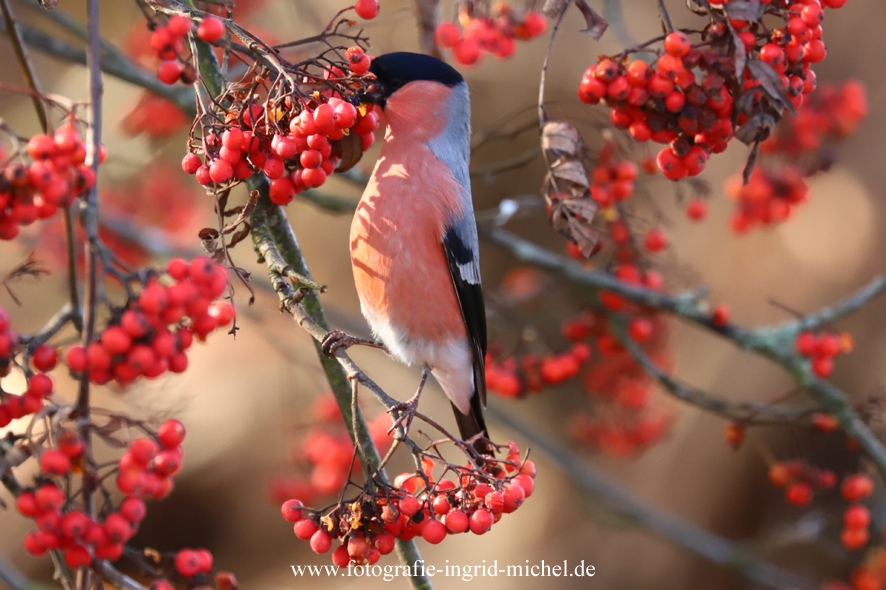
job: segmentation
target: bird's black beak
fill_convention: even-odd
[[[384,108],[386,101],[386,94],[382,86],[378,81],[373,81],[366,90],[358,94],[361,103],[373,105],[378,105]]]

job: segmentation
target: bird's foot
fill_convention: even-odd
[[[326,334],[321,342],[321,347],[324,354],[333,358],[337,350],[341,349],[345,350],[355,345],[365,345],[384,349],[384,346],[373,340],[352,336],[341,330],[335,330],[330,331]]]

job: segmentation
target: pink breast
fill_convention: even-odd
[[[458,187],[448,170],[422,142],[405,141],[392,137],[390,130],[380,159],[358,207],[351,229],[351,257],[356,287],[363,306],[379,320],[389,322],[410,339],[439,342],[468,336],[454,289],[442,243],[448,212],[458,206]]]

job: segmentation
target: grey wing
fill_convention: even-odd
[[[480,280],[477,231],[473,214],[468,214],[450,224],[443,237],[443,244],[457,296],[470,340],[473,354],[473,368],[475,387],[484,406],[486,402],[485,359],[487,347],[487,330],[485,309]]]

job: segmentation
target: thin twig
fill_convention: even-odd
[[[41,90],[33,67],[24,45],[18,23],[13,14],[8,0],[0,0],[0,10],[2,10],[6,31],[11,41],[16,58],[19,63],[22,74],[28,86],[34,92],[31,96],[42,129],[44,133],[48,132],[50,123],[48,110],[44,101],[41,97]]]

